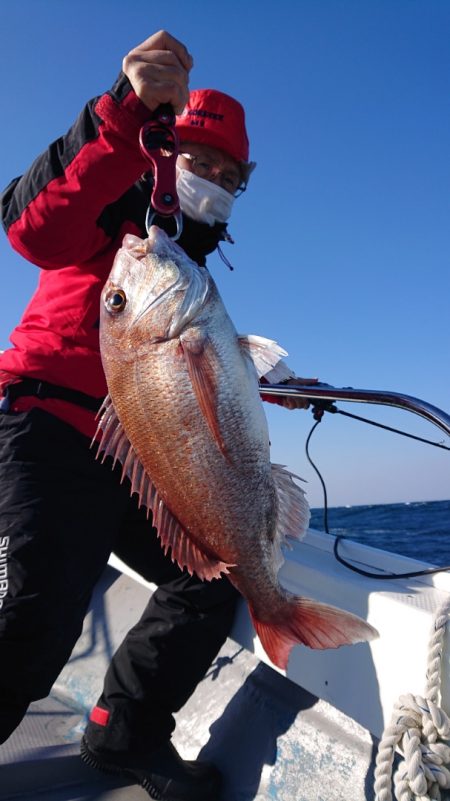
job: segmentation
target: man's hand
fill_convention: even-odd
[[[261,399],[267,402],[274,403],[282,406],[288,409],[308,409],[311,402],[304,398],[297,396],[286,396],[264,395],[264,391],[261,395]],[[283,381],[283,386],[296,385],[300,385],[305,386],[317,384],[319,379],[315,378],[302,378],[296,376],[286,381]]]
[[[187,102],[189,94],[189,73],[193,65],[193,59],[184,45],[165,31],[160,31],[151,36],[128,53],[123,60],[122,69],[129,80],[136,94],[145,105],[153,112],[161,103],[170,103],[178,115],[182,112]]]
[[[293,396],[287,397],[277,398],[278,403],[288,409],[308,409],[310,405],[310,401],[307,400],[298,396]],[[317,384],[319,379],[315,378],[302,378],[296,376],[282,383],[284,386],[295,385],[301,385],[305,386]]]

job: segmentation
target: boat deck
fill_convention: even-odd
[[[410,581],[392,588],[351,574],[332,560],[330,537],[308,534],[306,541],[292,551],[283,573],[284,584],[300,592],[363,614],[382,632],[379,640],[330,652],[313,653],[302,647],[294,649],[287,677],[265,663],[242,603],[233,632],[187,705],[178,715],[174,741],[182,756],[189,759],[200,757],[214,761],[224,774],[224,786],[221,801],[348,801],[350,786],[352,801],[373,801],[373,770],[379,735],[390,713],[391,698],[399,692],[422,692],[425,679],[428,631],[437,607],[449,593],[448,576]],[[78,755],[79,743],[89,710],[99,695],[104,672],[117,645],[138,618],[152,588],[109,565],[98,583],[80,640],[48,699],[33,703],[20,727],[0,750],[0,801],[145,801],[149,796],[140,788],[103,775],[82,764]],[[387,569],[400,569],[404,559],[348,544],[348,556],[363,564],[382,562]],[[414,660],[405,649],[406,637],[411,638],[411,619],[414,626]]]

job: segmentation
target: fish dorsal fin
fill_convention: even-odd
[[[123,428],[115,411],[111,398],[107,394],[97,415],[99,420],[96,432],[91,443],[91,447],[98,443],[97,456],[98,459],[102,454],[102,461],[103,463],[109,455],[113,458],[113,468],[118,460],[122,465],[133,455],[129,453],[131,446]]]
[[[290,540],[300,540],[306,532],[309,523],[310,515],[309,506],[304,492],[293,479],[303,480],[289,471],[283,465],[272,464],[271,469],[277,492],[278,500],[278,510],[277,525],[274,543],[274,561],[277,567],[281,566],[283,559],[281,552],[282,546],[292,547]]]
[[[222,573],[228,573],[231,566],[212,555],[206,554],[187,533],[178,520],[167,507],[147,473],[128,439],[112,403],[109,394],[103,403],[99,413],[100,418],[96,434],[93,442],[97,440],[101,432],[101,437],[98,447],[97,458],[102,455],[102,463],[110,455],[113,460],[113,468],[118,461],[122,466],[121,482],[128,476],[131,483],[130,495],[138,494],[138,507],[144,506],[147,510],[147,516],[152,512],[153,524],[156,528],[165,554],[171,549],[171,559],[178,564],[181,569],[186,568],[191,575],[195,572],[199,578],[209,580],[220,577]]]
[[[228,458],[227,450],[221,433],[218,415],[218,398],[216,377],[221,369],[216,351],[210,339],[198,329],[191,329],[180,336],[180,343],[187,367],[192,386],[201,411],[215,441],[223,455]]]
[[[287,352],[274,341],[257,335],[238,335],[238,340],[242,351],[252,362],[260,379],[263,375],[270,383],[278,383],[293,377],[295,375],[286,364],[282,361],[282,357],[286,356]]]

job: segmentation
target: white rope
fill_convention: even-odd
[[[375,779],[375,801],[392,801],[392,770],[396,748],[403,755],[398,768],[393,778],[395,799],[399,801],[441,801],[441,789],[450,789],[450,745],[442,741],[450,739],[450,720],[444,710],[439,707],[441,663],[445,629],[450,613],[450,598],[438,610],[430,638],[427,668],[427,682],[424,697],[410,694],[400,696],[394,707],[390,725],[384,731],[380,742],[376,760]]]

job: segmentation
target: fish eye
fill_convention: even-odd
[[[125,292],[122,289],[114,287],[109,290],[105,297],[105,305],[108,311],[112,313],[117,313],[123,311],[126,305],[127,300]]]

